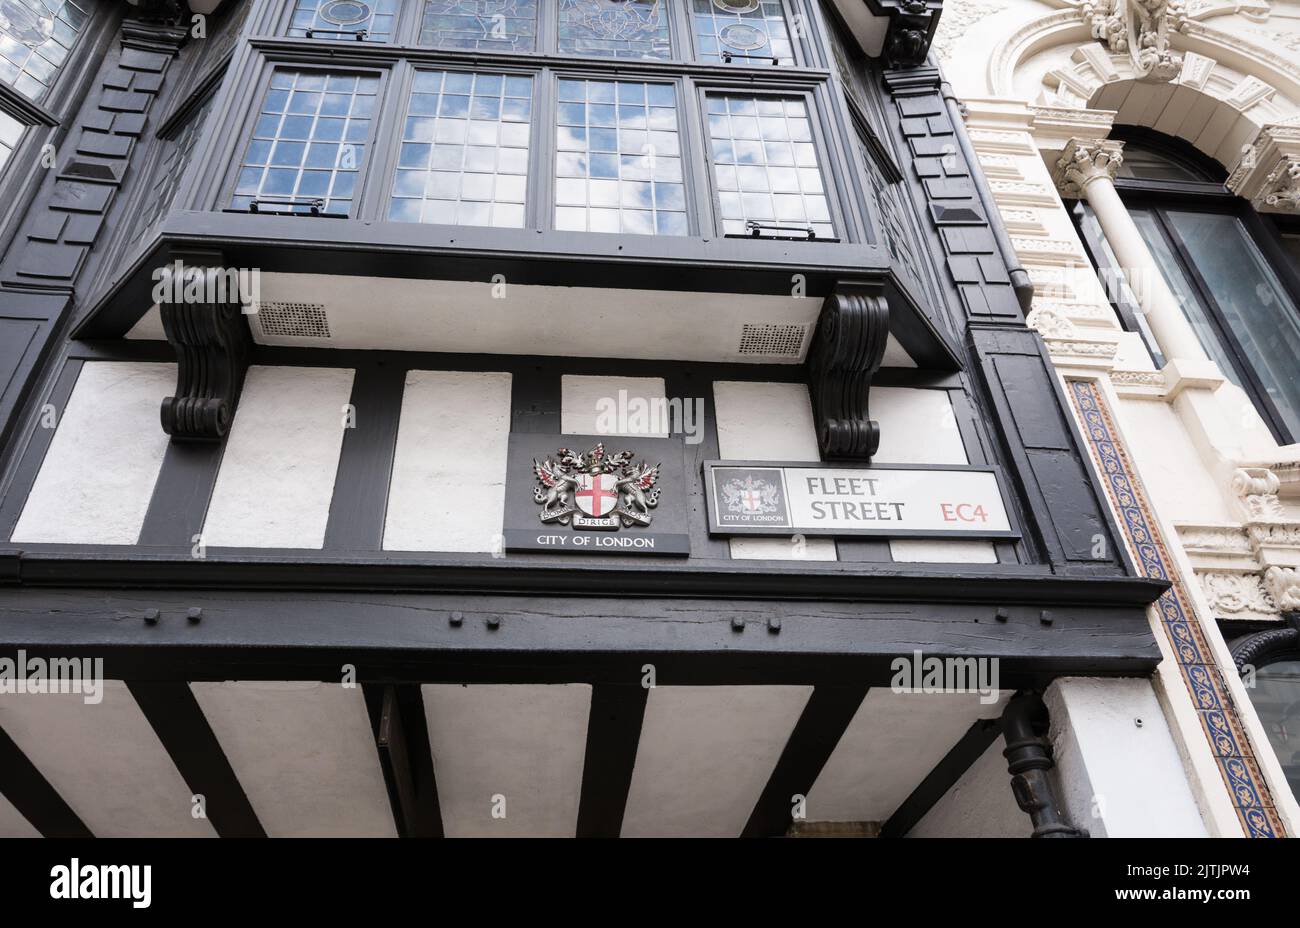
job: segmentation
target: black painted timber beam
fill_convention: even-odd
[[[593,686],[587,734],[580,803],[576,833],[577,837],[616,837],[620,835],[648,698],[648,689],[638,684],[609,684]]]
[[[0,791],[34,828],[47,838],[92,838],[93,834],[4,730],[0,728]]]
[[[187,683],[178,681],[172,682],[127,680],[128,688],[187,784],[195,794],[204,796],[204,809],[210,823],[221,837],[262,838],[266,834],[222,747]]]
[[[444,831],[422,695],[419,685],[395,684],[364,684],[363,689],[380,763],[388,790],[397,832],[402,837],[442,838]]]
[[[749,818],[741,837],[775,837],[785,834],[791,825],[796,796],[806,798],[865,697],[868,687],[817,686],[813,691],[772,773]]]
[[[882,838],[904,837],[957,782],[977,759],[992,745],[1002,731],[999,719],[978,719],[967,731],[952,749],[944,756],[883,825],[880,834]]]

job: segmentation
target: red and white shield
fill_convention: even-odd
[[[615,489],[616,483],[615,475],[609,474],[591,475],[583,474],[578,477],[578,489],[575,495],[576,504],[585,513],[594,517],[605,517],[614,509],[617,502],[618,495]]]

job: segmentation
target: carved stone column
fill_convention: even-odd
[[[1137,227],[1112,183],[1122,159],[1122,143],[1112,140],[1084,140],[1075,138],[1069,141],[1054,168],[1053,176],[1061,196],[1086,200],[1095,212],[1099,223],[1166,359],[1206,360],[1207,356]]]

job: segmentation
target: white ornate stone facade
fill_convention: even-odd
[[[1203,627],[1214,629],[1216,621],[1282,622],[1285,612],[1300,610],[1300,444],[1280,447],[1248,399],[1210,360],[1166,349],[1164,366],[1157,366],[1138,332],[1123,329],[1110,297],[1133,295],[1098,277],[1069,212],[1094,177],[1115,177],[1124,146],[1109,138],[1113,125],[1136,126],[1184,140],[1229,172],[1227,186],[1262,212],[1296,212],[1300,204],[1300,5],[1252,0],[947,0],[948,37],[936,45],[946,77],[967,109],[967,128],[1017,255],[1035,287],[1028,323],[1041,333],[1062,378],[1098,380],[1110,403],[1177,558]],[[1190,702],[1181,699],[1176,673],[1167,663],[1160,671],[1170,696],[1170,724],[1181,733],[1190,777],[1213,761]],[[1209,777],[1197,793],[1222,834],[1235,833],[1226,811],[1232,799]],[[1266,769],[1293,834],[1300,830],[1300,813],[1275,763]],[[1266,740],[1243,689],[1234,695],[1252,738],[1269,758]],[[1217,654],[1228,665],[1227,645],[1220,639]]]

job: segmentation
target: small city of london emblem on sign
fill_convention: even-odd
[[[650,511],[658,505],[659,489],[656,485],[660,465],[651,466],[637,463],[629,450],[607,455],[603,443],[599,443],[584,455],[562,448],[558,449],[558,459],[533,460],[533,468],[539,484],[533,491],[534,500],[543,507],[539,517],[543,523],[571,524],[578,529],[617,530],[619,526],[650,525],[652,518]]]

